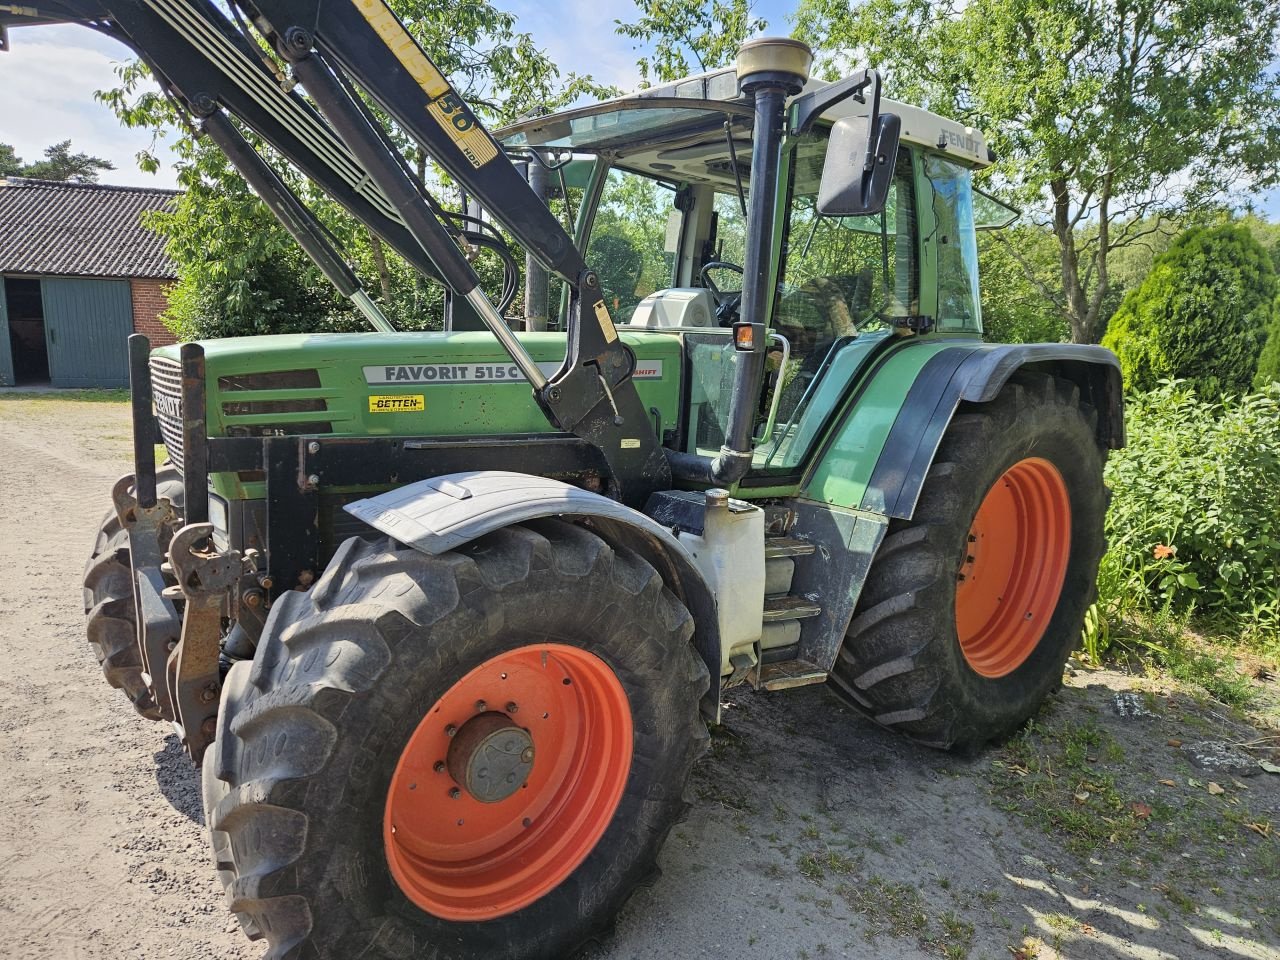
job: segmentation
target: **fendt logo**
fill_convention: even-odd
[[[154,399],[157,412],[162,415],[173,418],[181,418],[181,401],[180,397],[161,394],[157,394]]]

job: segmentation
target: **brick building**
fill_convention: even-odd
[[[167,307],[166,288],[176,277],[174,266],[164,254],[164,239],[141,224],[144,212],[165,209],[177,197],[177,191],[11,178],[0,182],[0,385],[49,383],[57,387],[110,387],[127,385],[126,337],[134,331],[148,335],[156,345],[174,340],[157,317]]]

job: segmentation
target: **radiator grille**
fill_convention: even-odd
[[[153,356],[150,361],[150,367],[156,414],[164,444],[170,459],[179,470],[183,470],[182,423],[182,372],[180,363],[164,357]]]

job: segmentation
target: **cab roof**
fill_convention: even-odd
[[[605,101],[518,122],[499,130],[497,136],[507,148],[546,148],[584,154],[608,153],[620,166],[666,179],[690,182],[710,182],[723,189],[735,182],[724,125],[730,123],[740,172],[746,173],[750,158],[750,132],[754,115],[748,100],[738,95],[735,69],[729,68],[692,76]],[[935,150],[969,167],[985,167],[993,160],[982,132],[915,106],[881,98],[881,112],[900,116],[902,141]],[[849,97],[821,115],[827,121],[868,113],[870,106]],[[831,84],[810,79],[803,94],[823,89]]]

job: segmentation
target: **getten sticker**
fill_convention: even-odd
[[[368,399],[370,413],[425,412],[425,395],[397,395],[393,396],[371,395]]]

